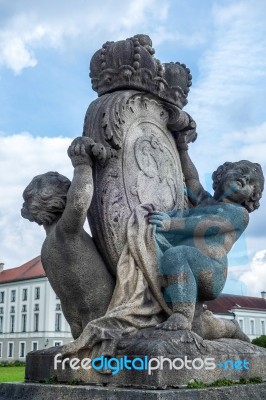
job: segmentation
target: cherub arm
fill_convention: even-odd
[[[66,206],[61,218],[59,220],[57,224],[57,232],[71,233],[75,234],[82,229],[86,219],[88,210],[91,203],[93,192],[92,161],[89,154],[96,154],[99,159],[98,145],[96,144],[90,139],[86,137],[77,137],[72,143],[68,150],[68,154],[71,159],[72,164],[74,168],[74,173],[72,182],[67,194]]]
[[[189,156],[188,151],[183,149],[179,149],[179,153],[182,169],[184,175],[189,199],[192,204],[196,206],[202,203],[206,199],[212,197],[203,187],[199,179],[199,175],[195,166]]]
[[[226,234],[224,237],[224,247],[229,251],[235,242],[247,227],[249,220],[249,214],[245,208],[237,205],[225,205],[210,206],[210,214],[194,215],[182,218],[169,218],[165,219],[164,213],[158,212],[153,212],[149,217],[149,222],[157,227],[158,232],[174,231],[177,233],[185,235],[188,239],[189,237],[198,238],[205,238],[209,236],[217,236]]]
[[[199,179],[199,175],[195,166],[190,157],[188,153],[187,147],[184,146],[184,142],[180,143],[180,139],[175,141],[179,150],[180,161],[182,167],[182,171],[184,175],[187,189],[188,197],[193,206],[199,205],[205,200],[212,197],[203,187]]]
[[[189,199],[193,206],[198,206],[204,199],[211,197],[209,193],[205,191],[199,180],[199,176],[197,170],[195,166],[191,160],[188,154],[188,143],[196,141],[197,136],[196,127],[196,123],[189,114],[182,112],[177,120],[175,120],[168,126],[172,133],[177,147],[179,152],[182,169],[184,175],[187,188],[188,194]],[[184,120],[186,122],[181,126],[182,130],[178,129],[179,125],[176,123],[180,120]],[[184,118],[180,118],[183,114]]]

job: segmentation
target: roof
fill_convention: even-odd
[[[42,277],[45,277],[46,275],[41,262],[41,257],[39,256],[29,261],[21,266],[15,268],[4,270],[0,273],[0,284],[9,282],[26,280],[31,279]]]
[[[234,308],[243,309],[261,310],[266,311],[266,299],[257,297],[244,296],[227,294],[222,294],[214,300],[206,301],[207,309],[213,312],[218,313],[227,313]]]

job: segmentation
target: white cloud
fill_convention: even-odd
[[[216,142],[220,135],[235,130],[240,127],[253,124],[258,116],[259,103],[265,99],[266,66],[266,41],[264,17],[264,4],[258,1],[241,1],[234,3],[228,3],[214,7],[213,12],[214,26],[212,34],[209,38],[209,46],[202,55],[199,62],[199,77],[193,86],[190,96],[188,108],[198,123],[199,129],[207,137],[210,143]]]
[[[22,9],[17,1],[15,13],[11,4],[11,17],[5,20],[5,24],[0,32],[0,64],[12,69],[18,75],[24,68],[37,66],[36,50],[41,47],[50,47],[64,49],[64,45],[75,39],[75,46],[79,45],[87,48],[93,45],[94,38],[97,37],[97,42],[101,44],[101,40],[106,40],[108,34],[112,35],[113,40],[130,36],[137,30],[144,31],[152,18],[154,26],[166,19],[168,12],[168,0],[163,4],[158,0],[132,0],[128,2],[111,0],[105,2],[102,7],[95,3],[78,0],[74,3],[62,6],[53,1],[49,0],[43,3],[28,0]]]
[[[1,48],[2,54],[2,58],[1,63],[12,69],[17,74],[24,68],[29,67],[33,67],[37,65],[37,61],[33,55],[32,52],[27,49],[24,42],[20,38],[14,37],[9,38],[7,37],[4,39],[2,39]]]
[[[34,137],[27,133],[22,133],[11,136],[0,136],[0,166],[1,176],[0,185],[2,194],[0,197],[0,253],[1,261],[5,263],[7,268],[18,266],[36,256],[40,254],[41,246],[45,236],[43,228],[20,217],[20,210],[23,202],[22,193],[24,189],[35,175],[49,171],[57,171],[72,179],[72,173],[73,169],[66,152],[71,140],[70,138],[46,138]]]
[[[261,124],[256,126],[247,127],[237,131],[230,132],[230,135],[220,136],[222,137],[217,139],[217,144],[220,149],[223,149],[223,153],[231,160],[247,159],[253,162],[257,162],[261,164],[264,169],[265,177],[266,175],[266,161],[265,157],[266,151],[266,121]]]
[[[32,12],[30,13],[23,13],[16,15],[9,20],[6,27],[0,31],[0,64],[1,64],[13,70],[17,75],[25,68],[30,67],[34,67],[37,65],[37,61],[34,51],[36,48],[46,46],[56,48],[60,48],[64,39],[75,36],[78,32],[73,23],[67,23],[70,21],[65,21],[66,27],[62,22],[57,24],[56,21],[48,21]]]
[[[155,27],[152,36],[153,43],[154,47],[158,46],[165,42],[171,42],[175,43],[175,47],[181,46],[180,47],[184,46],[187,48],[192,48],[205,43],[206,39],[205,35],[198,31],[194,33],[190,33],[189,37],[186,33],[180,32],[177,28],[169,31],[167,25],[160,25]],[[175,50],[171,56],[171,57],[175,57]],[[162,61],[168,62],[171,60],[160,60]]]
[[[209,42],[208,46],[199,58],[199,75],[196,81],[194,80],[188,103],[187,110],[193,117],[197,123],[199,136],[195,144],[191,146],[191,153],[199,170],[204,173],[213,171],[221,162],[245,159],[260,163],[266,168],[265,156],[266,150],[266,122],[264,105],[266,100],[265,86],[266,82],[266,41],[264,15],[265,4],[259,1],[244,1],[220,3],[213,8],[213,30],[209,37]]]
[[[128,28],[133,28],[136,24],[136,22],[141,24],[145,23],[145,13],[146,9],[148,9],[152,10],[154,4],[154,0],[136,0],[133,2],[129,2],[128,5],[128,11],[125,15],[120,17],[119,24],[122,26]]]
[[[248,160],[259,163],[263,170],[264,176],[266,179],[266,161],[265,157],[266,151],[266,122],[256,126],[252,126],[222,134],[217,133],[215,137],[215,143],[210,142],[210,145],[199,138],[191,147],[191,156],[200,173],[203,185],[210,191],[210,184],[207,186],[205,182],[205,176],[209,181],[211,173],[219,166],[226,161],[234,162],[241,160]],[[250,219],[249,224],[245,232],[247,255],[249,257],[254,255],[254,252],[264,249],[266,241],[265,223],[266,219],[266,183],[264,192],[260,201],[260,208],[249,215]],[[240,237],[240,242],[244,239]],[[207,132],[209,136],[212,134]]]
[[[266,290],[266,249],[261,251],[257,252],[252,261],[250,266],[250,270],[240,275],[240,280],[244,282],[247,286],[249,291],[249,295],[259,296],[259,292]]]

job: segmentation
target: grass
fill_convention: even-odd
[[[220,379],[209,384],[204,383],[201,381],[193,380],[189,381],[187,387],[197,389],[210,387],[214,387],[231,386],[239,384],[247,384],[262,383],[263,381],[261,377],[253,377],[248,379],[242,378],[238,381],[231,380],[226,378]]]
[[[4,367],[0,367],[0,383],[7,382],[22,382],[24,381],[25,371],[25,366],[8,366]]]

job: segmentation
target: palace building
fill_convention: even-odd
[[[56,296],[50,285],[46,276],[39,256],[19,267],[5,270],[3,269],[4,265],[0,262],[0,361],[11,361],[18,360],[25,361],[26,354],[30,351],[61,345],[73,340],[71,335],[70,328],[62,313],[60,301]]]
[[[213,312],[218,317],[232,319],[236,319],[244,333],[252,340],[262,335],[266,335],[266,293],[264,290],[261,294],[261,298],[256,297],[226,294],[221,294],[217,299],[205,302],[207,309]]]
[[[73,340],[69,326],[62,313],[60,301],[52,289],[44,270],[39,256],[19,267],[5,270],[4,264],[0,262],[0,361],[11,361],[18,360],[25,361],[26,355],[29,351],[42,349],[65,344]],[[218,317],[236,319],[239,323],[242,330],[248,335],[251,340],[266,333],[266,292],[261,292],[261,298],[227,294],[223,294],[214,300],[205,302],[205,306]]]

